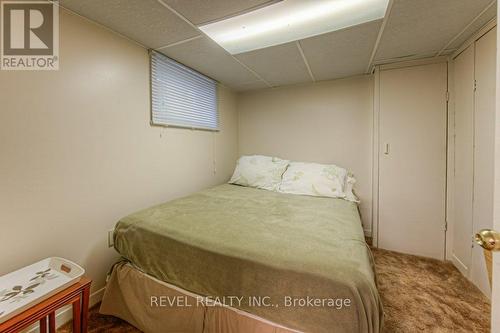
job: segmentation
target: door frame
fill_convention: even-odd
[[[494,198],[494,214],[493,229],[498,231],[500,228],[500,54],[498,46],[500,45],[500,34],[497,30],[497,51],[496,96],[496,111],[495,146],[495,165]],[[500,252],[494,252],[493,255],[492,290],[491,299],[491,332],[495,333],[500,331]],[[500,13],[500,8],[497,4],[497,17]]]

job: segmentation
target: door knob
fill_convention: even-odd
[[[475,236],[475,240],[477,244],[478,244],[486,250],[491,251],[500,251],[500,234],[496,231],[488,229],[483,229],[478,232]]]

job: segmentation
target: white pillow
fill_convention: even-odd
[[[353,190],[354,184],[356,183],[356,179],[353,177],[355,176],[350,173],[348,173],[346,181],[345,192],[345,198],[346,200],[358,203],[360,203],[360,201],[354,193]]]
[[[279,189],[280,192],[285,193],[325,197],[342,198],[346,198],[345,190],[348,171],[335,165],[329,165],[313,163],[291,162],[288,168],[284,174]]]
[[[236,168],[232,177],[229,183],[245,186],[258,188],[275,191],[278,190],[282,177],[289,164],[289,160],[283,160],[278,158],[258,155],[254,155],[250,156],[243,156],[238,160]]]

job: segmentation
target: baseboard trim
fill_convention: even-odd
[[[452,254],[452,259],[451,261],[454,265],[464,276],[468,278],[468,268],[458,257],[457,258],[453,252]]]
[[[72,320],[72,309],[70,305],[69,305],[62,308],[56,312],[56,327],[58,328],[62,326]],[[102,300],[105,289],[104,287],[90,294],[89,305],[91,307],[97,304]],[[39,333],[39,325],[37,322],[23,332],[30,333]]]

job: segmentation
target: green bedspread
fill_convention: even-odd
[[[116,250],[140,269],[156,278],[203,296],[219,297],[227,304],[284,326],[306,332],[380,332],[382,324],[382,307],[376,286],[370,251],[366,245],[356,204],[345,200],[284,194],[233,185],[225,184],[141,211],[124,218],[116,225],[114,242]],[[241,302],[236,301],[236,296],[241,297]]]

